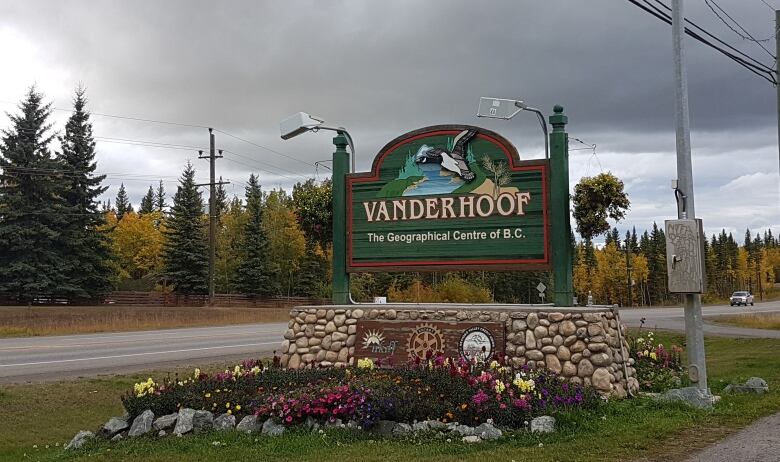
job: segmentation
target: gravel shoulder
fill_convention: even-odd
[[[710,446],[686,460],[686,462],[780,462],[780,412],[757,421],[738,432]]]

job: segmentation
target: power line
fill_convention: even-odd
[[[765,1],[767,0],[760,0],[760,1],[773,11],[775,11],[775,8],[770,5],[770,4]]]
[[[749,40],[754,42],[758,45],[773,59],[776,57],[762,44],[776,38],[773,36],[766,39],[758,40],[754,37],[719,5],[713,0],[705,0],[705,3],[718,19],[743,40]],[[732,27],[715,9],[716,8],[733,22],[733,23],[747,35],[744,35]]]
[[[774,70],[733,47],[686,18],[686,22],[691,25],[723,46],[716,45],[703,37],[689,28],[685,27],[686,34],[718,51],[747,69],[751,72],[775,85],[777,84],[776,74]],[[644,4],[640,4],[638,0],[628,0],[629,2],[643,10],[668,24],[672,25],[672,19],[667,13],[652,5],[649,0],[644,0]],[[668,10],[671,9],[660,0],[655,1]],[[733,50],[733,52],[726,49],[725,48]]]
[[[262,149],[283,157],[296,161],[309,167],[311,167],[313,164],[301,160],[270,148],[232,134],[219,129],[214,130],[221,133],[238,140],[249,144]]]

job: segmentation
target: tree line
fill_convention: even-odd
[[[19,105],[19,114],[9,114],[11,126],[3,131],[0,143],[0,296],[27,303],[38,297],[57,297],[75,301],[98,300],[110,290],[156,290],[190,294],[205,294],[208,286],[208,217],[202,193],[195,184],[195,168],[186,163],[173,197],[168,198],[162,181],[150,186],[137,208],[133,206],[122,183],[113,201],[99,202],[106,189],[105,176],[96,174],[95,143],[84,88],[77,88],[73,101],[74,109],[61,135],[53,134],[49,120],[52,109],[33,86]],[[250,175],[243,196],[230,198],[222,185],[217,188],[216,202],[217,220],[215,282],[218,293],[237,293],[255,296],[304,296],[326,298],[330,297],[330,262],[332,254],[331,182],[310,180],[295,184],[290,193],[282,189],[264,191],[256,175]],[[607,232],[604,246],[595,246],[590,238],[577,242],[572,234],[574,287],[581,304],[591,295],[596,303],[643,305],[671,304],[677,300],[667,292],[665,235],[656,224],[639,236],[635,229],[622,239],[616,228]],[[509,272],[379,273],[352,275],[351,289],[355,300],[370,301],[376,295],[388,295],[392,301],[420,301],[541,303],[554,285],[548,272]],[[706,257],[709,299],[723,299],[735,290],[751,290],[756,293],[773,285],[780,270],[780,246],[770,230],[759,237],[748,230],[742,246],[725,230],[707,240]],[[607,214],[617,220],[609,199],[580,192],[582,205],[574,207],[587,216],[577,220],[601,233]],[[608,175],[603,181],[622,194],[622,182]],[[49,146],[57,138],[61,149],[54,153]],[[585,207],[594,201],[602,205]]]

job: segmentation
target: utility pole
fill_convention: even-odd
[[[778,155],[778,160],[779,174],[780,172],[780,31],[780,10],[775,10],[775,31],[776,47],[775,52],[776,62],[775,71],[777,83],[775,84],[776,90],[777,109],[778,137],[778,146],[779,150]],[[780,181],[778,184],[778,191],[780,194]]]
[[[200,184],[196,186],[209,186],[209,233],[208,237],[209,251],[209,262],[208,285],[209,298],[208,299],[209,306],[213,306],[215,294],[215,277],[216,231],[217,218],[216,207],[216,185],[230,184],[227,182],[216,182],[215,159],[223,157],[221,149],[216,156],[215,141],[215,136],[212,128],[209,128],[210,147],[208,156],[203,156],[203,151],[199,151],[199,159],[209,159],[210,167],[210,182],[206,184]]]
[[[678,219],[695,219],[694,194],[692,172],[687,82],[683,48],[684,26],[683,0],[672,0],[672,24],[675,88],[675,109],[677,168],[677,188],[682,194],[682,205],[678,200]],[[693,385],[709,395],[705,357],[701,300],[700,294],[685,293],[684,298],[684,309],[689,368],[689,376]]]

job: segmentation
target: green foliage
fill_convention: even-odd
[[[292,197],[292,203],[301,228],[305,235],[308,244],[312,249],[316,243],[324,249],[332,243],[333,214],[332,209],[332,180],[327,180],[317,184],[312,178],[303,183],[298,183],[293,186]]]
[[[592,238],[604,233],[610,229],[607,217],[617,221],[625,217],[625,211],[630,207],[630,202],[624,191],[623,182],[610,173],[602,173],[593,177],[583,177],[575,187],[575,192],[572,197],[573,213],[577,226],[577,230],[583,238]]]
[[[133,207],[129,200],[123,183],[121,183],[117,195],[115,199],[115,205],[117,217],[118,220],[121,220],[126,213],[134,211]]]
[[[647,392],[661,392],[674,388],[679,388],[687,380],[681,359],[682,348],[674,345],[667,349],[662,343],[656,343],[655,335],[651,331],[644,334],[640,331],[636,340],[631,341],[630,357],[634,359],[634,365],[641,390]]]
[[[106,176],[93,174],[97,167],[95,160],[95,145],[89,113],[86,108],[87,101],[84,88],[79,87],[76,91],[73,103],[74,110],[66,125],[64,136],[60,138],[62,150],[58,157],[65,170],[72,173],[65,178],[66,190],[64,196],[68,214],[67,224],[61,229],[62,240],[68,244],[62,247],[63,257],[62,265],[70,280],[62,289],[71,289],[64,294],[71,298],[86,299],[96,299],[112,289],[115,277],[114,260],[109,237],[104,228],[105,220],[99,208],[98,197],[108,189],[101,185]]]
[[[54,137],[48,133],[50,126],[47,122],[51,112],[51,105],[42,103],[43,96],[32,87],[19,106],[20,114],[8,114],[13,126],[8,130],[3,130],[0,145],[0,238],[0,292],[15,296],[21,301],[28,301],[37,295],[71,294],[79,289],[69,280],[63,262],[62,249],[69,244],[62,232],[69,224],[68,208],[64,198],[66,191],[63,180],[64,172],[63,164],[53,157],[47,146]]]
[[[161,181],[160,179],[159,184],[154,196],[154,205],[157,211],[162,213],[167,206],[166,201],[166,197],[162,179]]]
[[[147,214],[155,211],[154,200],[154,192],[152,186],[150,186],[146,195],[142,199],[139,210],[139,214]]]
[[[262,193],[256,176],[251,173],[246,190],[246,219],[243,231],[242,242],[242,252],[239,258],[240,262],[237,271],[238,288],[243,293],[262,296],[267,296],[276,292],[276,288],[272,279],[273,273],[272,264],[269,260],[269,246],[266,231],[263,225],[263,208]]]
[[[206,238],[203,223],[203,201],[195,183],[195,171],[189,161],[180,180],[180,184],[174,197],[170,215],[167,221],[167,228],[164,233],[166,238],[163,248],[164,272],[169,281],[174,285],[177,292],[183,294],[198,294],[207,292],[208,257]]]
[[[448,303],[489,303],[493,301],[491,293],[485,288],[469,282],[456,275],[450,275],[441,282],[431,286],[425,284],[419,280],[413,281],[411,285],[404,289],[390,287],[387,293],[388,300],[392,302],[404,302],[427,303],[435,302]]]

